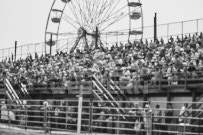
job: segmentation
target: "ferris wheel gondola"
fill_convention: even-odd
[[[143,34],[143,20],[142,5],[140,0],[54,0],[50,9],[48,17],[47,22],[45,33],[45,41],[46,43],[45,48],[45,52],[47,45],[50,46],[56,45],[56,50],[64,50],[72,53],[77,49],[87,50],[89,49],[98,48],[107,47],[110,43],[114,42],[131,41],[141,39]],[[52,43],[50,40],[50,35],[52,35]],[[98,45],[95,44],[98,43]]]

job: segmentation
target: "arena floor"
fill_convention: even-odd
[[[2,124],[0,124],[0,135],[46,135],[44,134],[48,135],[75,135],[78,133],[64,132],[56,131],[52,131],[51,134],[49,133],[44,133],[44,131],[40,130],[30,130],[30,129],[26,131],[23,129],[18,128],[14,127],[8,127],[8,125]],[[80,135],[109,135],[107,134],[103,134],[101,133],[97,134],[99,133],[95,133],[89,134],[85,133]]]

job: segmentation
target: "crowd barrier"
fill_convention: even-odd
[[[188,106],[182,107],[185,103],[172,101],[171,102],[163,101],[117,101],[120,105],[120,107],[110,107],[111,102],[107,101],[105,102],[88,100],[84,99],[82,102],[82,106],[79,106],[78,100],[31,100],[27,101],[26,107],[22,108],[20,105],[16,105],[15,102],[8,100],[1,100],[1,120],[1,128],[9,128],[13,129],[17,128],[21,130],[39,130],[42,132],[65,132],[75,134],[79,132],[82,134],[125,134],[148,135],[164,135],[168,134],[173,135],[202,135],[203,131],[203,110],[200,108],[196,108],[203,102],[187,102]],[[114,109],[125,110],[125,113],[120,114]],[[78,123],[80,126],[80,131],[78,131]],[[156,108],[157,105],[160,105],[160,108]],[[165,107],[169,105],[171,106],[171,108]],[[129,103],[132,106],[127,107]],[[81,117],[77,116],[81,113]]]

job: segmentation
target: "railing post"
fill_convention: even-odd
[[[169,39],[169,24],[167,24],[167,42]]]
[[[27,130],[27,122],[28,116],[27,107],[27,103],[25,106],[25,130]]]
[[[182,45],[183,43],[183,38],[184,26],[183,27],[184,22],[182,20]]]
[[[35,45],[35,49],[34,53],[36,53],[36,43]]]
[[[93,87],[92,89],[92,93],[91,91],[90,99],[89,112],[89,133],[92,134],[92,121],[93,115],[92,117],[93,110],[92,105],[93,107]]]
[[[9,102],[7,110],[8,110],[8,127],[12,126],[11,125],[11,119],[9,113],[11,110],[11,100],[8,100]]]
[[[199,19],[196,20],[197,24],[197,33],[200,31],[198,30],[199,28],[199,24],[198,23]]]
[[[45,105],[44,110],[44,124],[43,122],[44,126],[43,124],[44,128],[45,134],[47,131],[47,126],[46,128],[47,124],[47,107]]]
[[[22,59],[22,55],[23,51],[22,53],[22,47],[24,46],[21,46],[21,57]]]
[[[2,61],[4,58],[4,49],[2,49]]]
[[[159,76],[160,74],[159,81],[159,91],[161,91],[161,85],[162,75],[161,68],[159,68]]]
[[[28,49],[27,56],[29,52],[29,43],[28,45]]]
[[[15,41],[15,50],[14,57],[14,61],[16,61],[17,49],[17,41]]]
[[[187,88],[187,67],[185,67],[185,91]]]

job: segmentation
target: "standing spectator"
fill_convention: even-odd
[[[59,116],[60,110],[57,106],[54,111],[54,122],[55,128],[58,128]]]
[[[154,115],[154,119],[153,120],[154,124],[154,128],[152,129],[159,130],[161,129],[161,125],[158,124],[161,123],[162,110],[161,112],[160,107],[158,104],[155,106]],[[155,134],[153,135],[160,135],[160,132],[155,132]]]
[[[146,133],[146,135],[151,135],[152,131],[152,110],[149,104],[146,104],[143,113],[142,111],[143,118],[144,126]]]
[[[3,123],[5,119],[6,121],[8,113],[7,110],[7,104],[6,106],[5,101],[1,101],[1,120],[3,120]]]
[[[170,128],[171,126],[167,124],[171,124],[172,120],[172,118],[171,118],[173,115],[173,111],[172,104],[170,103],[168,104],[167,105],[167,109],[164,111],[165,115],[165,122],[167,125],[166,124],[167,130],[168,131],[170,131]],[[170,133],[167,134],[170,135]]]
[[[188,118],[187,118],[189,115],[189,113],[187,109],[188,108],[188,104],[186,103],[184,103],[184,104],[181,108],[179,116],[179,123],[189,123]]]

